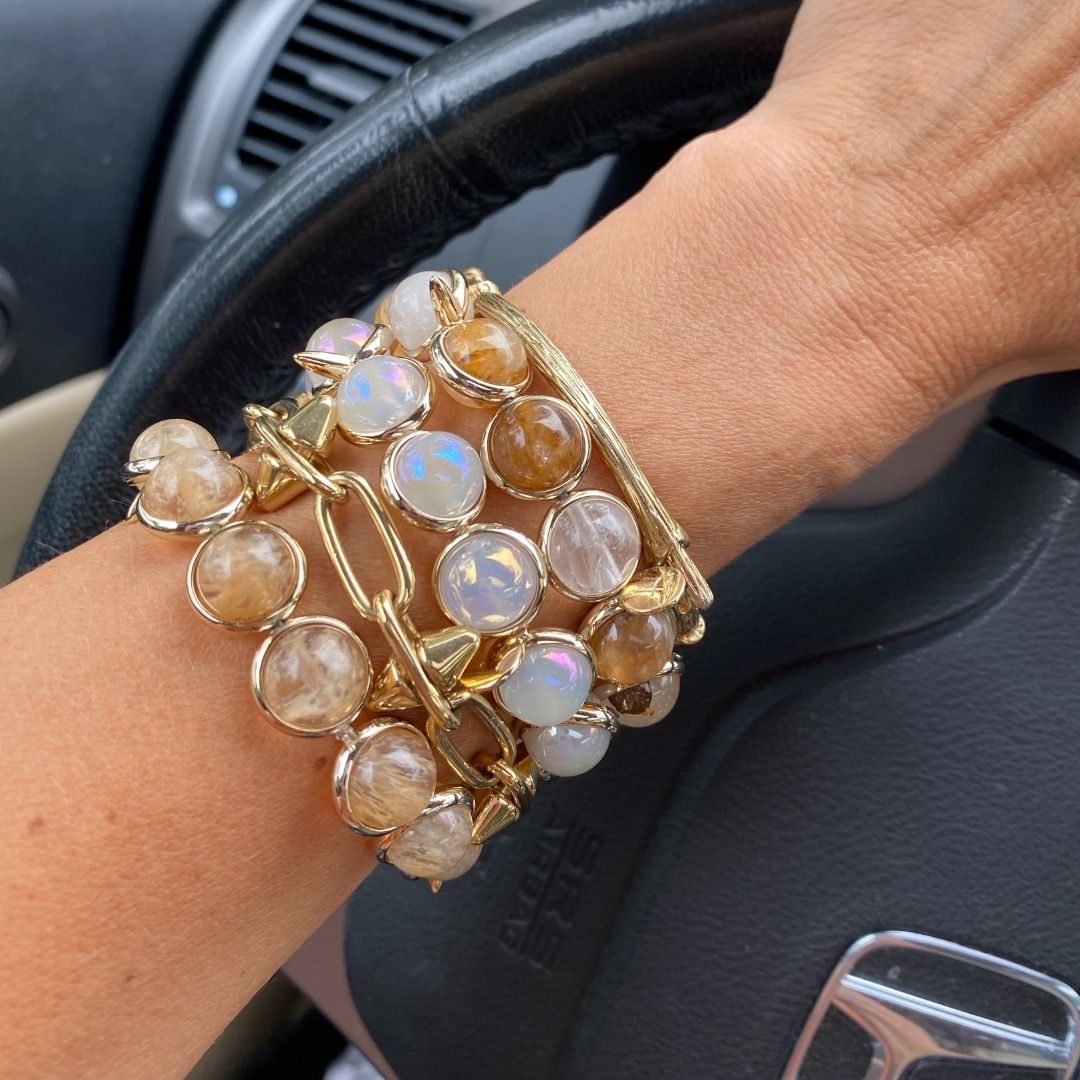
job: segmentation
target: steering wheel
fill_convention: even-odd
[[[435,899],[396,875],[376,875],[352,900],[347,948],[352,989],[373,1033],[402,1077],[633,1078],[778,1077],[820,989],[844,949],[870,930],[916,930],[973,945],[1080,983],[1080,906],[1075,902],[1080,790],[1074,779],[1080,736],[1074,709],[1080,685],[1069,632],[1080,616],[1080,502],[1073,448],[1036,431],[1040,411],[1010,399],[935,482],[893,506],[806,515],[719,574],[709,635],[688,660],[690,696],[666,723],[613,746],[603,767],[578,785],[554,784],[517,828],[499,836],[474,873]],[[281,396],[309,327],[358,306],[450,236],[559,172],[643,140],[716,126],[748,109],[766,89],[794,11],[788,0],[547,0],[503,20],[420,63],[309,146],[215,237],[131,337],[63,456],[21,557],[22,572],[120,518],[128,500],[117,474],[134,436],[154,419],[188,415],[227,441],[244,403]]]

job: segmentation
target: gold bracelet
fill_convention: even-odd
[[[378,856],[410,876],[428,879],[434,889],[472,868],[484,842],[528,810],[540,779],[581,774],[599,763],[619,726],[646,727],[666,717],[677,700],[683,667],[675,646],[700,641],[712,593],[687,551],[688,537],[668,513],[593,394],[560,350],[479,271],[411,274],[380,303],[376,325],[342,318],[320,326],[296,361],[307,374],[309,389],[270,407],[247,405],[248,449],[258,455],[253,483],[201,426],[181,419],[158,422],[137,438],[123,476],[138,489],[129,517],[158,532],[201,540],[189,563],[186,589],[197,612],[220,627],[265,634],[253,657],[251,681],[255,702],[274,726],[295,736],[335,736],[343,745],[335,764],[332,787],[340,814],[351,830],[379,838]],[[311,490],[323,548],[355,613],[380,631],[390,657],[376,676],[366,645],[353,626],[321,614],[294,615],[306,587],[306,555],[294,536],[266,520],[245,515],[252,503],[269,513]],[[450,534],[435,564],[431,587],[449,626],[421,631],[408,615],[419,584],[401,534],[413,526]],[[387,556],[391,574],[376,585],[360,580],[345,550],[335,510],[352,498],[362,506]],[[488,482],[518,498],[551,503],[536,540],[495,523],[478,523]],[[456,433],[425,429],[438,386],[466,405],[493,410],[479,452]],[[533,624],[549,585],[572,599],[594,604],[576,633]],[[360,472],[335,470],[328,458],[335,436],[382,452],[378,490]],[[580,488],[594,444],[610,469],[623,496]],[[487,729],[493,750],[467,759],[453,738],[463,721]],[[535,371],[547,383],[544,393],[527,393]]]

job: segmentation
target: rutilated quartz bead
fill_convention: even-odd
[[[472,818],[468,808],[462,804],[451,804],[423,816],[406,828],[390,845],[386,857],[390,863],[409,876],[439,880],[448,880],[465,872],[475,860],[470,851],[471,846]]]
[[[617,711],[619,722],[622,726],[640,728],[651,726],[666,718],[677,704],[681,683],[681,676],[677,671],[655,676],[647,681],[627,688],[611,696],[607,701]]]
[[[348,776],[348,798],[350,809],[358,821],[375,829],[389,829],[409,824],[426,808],[435,790],[437,768],[430,745],[419,731],[405,726],[396,726],[373,734],[370,739],[357,749]]]
[[[454,365],[475,379],[498,386],[514,386],[522,382],[528,374],[528,363],[524,346],[516,334],[494,320],[478,318],[451,325],[442,339],[443,348]]]
[[[675,642],[677,626],[674,614],[669,608],[655,613],[638,614],[620,610],[594,630],[589,642],[594,652],[598,677],[625,686],[641,683],[657,674],[671,656]]]
[[[257,623],[266,620],[286,606],[296,590],[300,569],[292,547],[280,532],[262,522],[248,521],[223,530],[207,540],[198,554],[193,576],[193,583],[202,603],[212,615],[226,623]]]
[[[514,489],[531,494],[538,494],[556,489],[571,482],[582,470],[588,451],[588,442],[582,424],[570,406],[557,400],[539,397],[521,397],[506,404],[493,419],[489,437],[489,461],[497,475]]]
[[[222,510],[241,495],[244,487],[244,478],[241,472],[217,451],[203,448],[185,448],[168,453],[153,469],[142,488],[140,502],[145,511],[155,518],[184,523],[201,521]]]
[[[129,460],[134,461],[148,459],[159,458],[181,449],[196,449],[217,450],[217,443],[213,436],[202,426],[192,421],[181,419],[167,419],[158,422],[145,429],[136,439],[131,449]]]
[[[364,649],[351,634],[335,626],[316,622],[297,621],[279,631],[269,643],[259,673],[262,699],[271,715],[287,726],[301,732],[313,733],[327,731],[349,719],[361,707],[370,682],[370,663]]]

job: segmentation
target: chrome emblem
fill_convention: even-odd
[[[1049,1080],[1072,1080],[1080,1060],[1080,997],[1070,986],[1034,970],[948,941],[911,933],[894,931],[872,934],[854,943],[834,970],[812,1010],[781,1080],[901,1080],[915,1064],[931,1062],[996,1066],[1002,1069],[1042,1069]],[[866,1052],[853,1061],[853,1037],[858,1037]]]

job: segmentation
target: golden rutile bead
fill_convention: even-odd
[[[530,396],[516,399],[503,407],[493,420],[488,438],[489,463],[501,479],[514,489],[533,494],[548,492],[569,484],[583,469],[589,450],[587,436],[580,420],[569,405],[554,399]]]
[[[291,729],[306,733],[326,731],[347,720],[359,710],[367,693],[371,676],[369,660],[361,642],[348,631],[327,622],[297,620],[287,625],[269,641],[258,672],[258,684],[262,704],[274,718]]]
[[[270,618],[287,606],[297,589],[301,568],[291,545],[280,531],[262,522],[249,521],[227,528],[210,538],[198,553],[193,573],[193,584],[202,604],[212,616],[226,623],[260,623]]]
[[[437,767],[430,745],[419,731],[405,726],[395,726],[373,734],[356,752],[348,776],[348,797],[350,809],[357,820],[374,829],[389,829],[409,824],[426,808],[435,791]]]
[[[650,614],[636,614],[625,611],[618,611],[595,630],[589,640],[594,653],[598,678],[626,686],[641,683],[657,674],[672,655],[676,634],[676,618],[670,609]]]
[[[479,846],[471,844],[472,819],[469,809],[462,804],[453,804],[433,811],[417,820],[394,839],[387,852],[387,860],[409,876],[445,881],[464,873],[471,867],[479,853]]]
[[[498,386],[516,386],[528,376],[528,363],[523,343],[513,332],[495,321],[479,318],[454,324],[448,328],[443,338],[443,347],[454,365],[474,378]]]
[[[243,493],[245,480],[239,469],[218,451],[202,448],[186,448],[171,452],[162,458],[150,474],[141,492],[141,504],[146,512],[156,518],[184,523],[201,521],[222,510]]]
[[[213,436],[201,426],[192,421],[181,419],[166,419],[153,424],[142,432],[135,441],[131,449],[129,460],[134,461],[157,458],[181,449],[200,449],[213,450],[217,449],[217,444]]]

